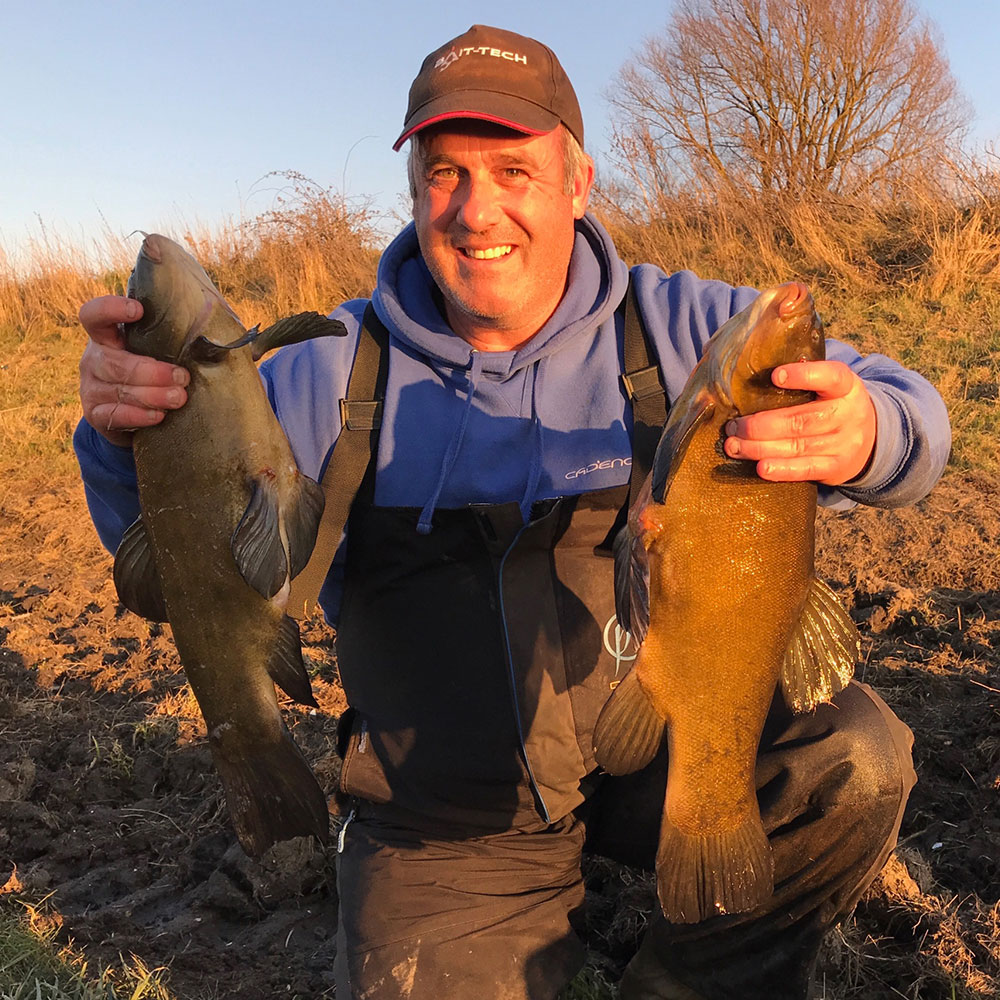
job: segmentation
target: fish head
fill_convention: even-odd
[[[177,363],[188,346],[201,334],[216,311],[221,308],[240,323],[208,275],[195,258],[176,242],[162,235],[153,233],[145,236],[127,287],[127,295],[140,301],[143,307],[143,316],[139,321],[126,325],[124,329],[127,347],[130,351]]]
[[[749,309],[739,348],[729,353],[728,364],[732,367],[722,375],[735,412],[742,415],[791,405],[811,400],[814,394],[799,390],[787,390],[773,384],[772,375],[775,367],[792,362],[823,360],[825,356],[825,341],[822,323],[816,311],[812,296],[804,284],[792,282],[765,290]]]

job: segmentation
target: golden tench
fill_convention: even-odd
[[[316,336],[345,334],[344,325],[314,313],[291,317],[263,331],[246,331],[198,262],[178,244],[158,234],[145,235],[127,291],[143,304],[143,318],[125,328],[128,350],[184,366],[190,371],[189,401],[158,424],[135,431],[134,447],[141,515],[126,533],[115,555],[114,578],[122,604],[146,618],[170,622],[183,667],[206,723],[210,747],[225,790],[229,812],[242,847],[251,855],[259,855],[276,841],[302,835],[328,836],[329,821],[325,795],[283,722],[273,684],[301,703],[316,705],[302,658],[297,623],[284,613],[291,579],[301,570],[311,553],[325,499],[319,485],[300,473],[269,403],[254,362],[268,349]]]
[[[641,645],[633,668],[608,699],[595,728],[596,760],[610,773],[629,773],[650,763],[667,737],[668,777],[656,864],[658,895],[665,918],[674,923],[696,922],[715,915],[751,910],[773,893],[773,861],[755,795],[755,760],[764,723],[779,680],[791,709],[804,712],[829,699],[851,679],[859,646],[858,631],[829,588],[814,577],[814,526],[818,488],[811,482],[769,482],[758,477],[753,462],[730,459],[723,453],[726,423],[733,417],[808,401],[813,394],[776,388],[771,377],[776,365],[825,357],[823,330],[807,288],[795,282],[770,289],[718,329],[669,413],[650,474],[616,543],[616,598],[619,620]]]

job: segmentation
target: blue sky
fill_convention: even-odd
[[[415,0],[361,3],[338,0],[118,2],[14,0],[5,9],[0,58],[0,247],[11,253],[48,231],[81,248],[107,230],[123,235],[136,229],[206,227],[268,210],[280,183],[266,174],[291,169],[352,196],[372,198],[380,209],[403,211],[404,159],[390,150],[401,124],[409,84],[426,53],[475,22],[499,24],[543,40],[556,51],[575,85],[584,114],[587,148],[599,158],[608,145],[607,88],[632,51],[666,24],[671,4],[644,0],[589,5],[584,18],[582,0],[510,0],[500,8],[473,0],[443,8]],[[977,113],[976,134],[979,141],[1000,140],[1000,75],[996,69],[994,0],[922,0],[916,5],[937,23],[953,72]]]

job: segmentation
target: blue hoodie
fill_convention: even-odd
[[[388,382],[378,451],[375,498],[377,505],[421,508],[420,530],[430,530],[433,509],[518,501],[526,518],[532,501],[620,485],[629,477],[631,416],[619,377],[623,362],[621,323],[614,313],[626,291],[629,274],[604,228],[590,214],[578,222],[566,293],[550,319],[532,339],[515,351],[477,352],[448,328],[432,277],[420,255],[414,225],[407,226],[381,256],[373,306],[391,334]],[[880,354],[863,357],[842,342],[827,340],[827,357],[845,362],[863,378],[876,408],[878,436],[874,455],[862,479],[836,489],[820,487],[820,503],[841,508],[858,503],[899,507],[924,497],[942,473],[951,446],[948,416],[939,395],[925,379]],[[340,428],[338,400],[344,396],[366,301],[352,299],[331,314],[347,325],[348,337],[326,338],[284,348],[260,367],[267,392],[303,473],[317,479]],[[686,270],[668,276],[650,264],[631,269],[639,306],[659,359],[668,397],[675,400],[713,331],[756,298],[756,290],[700,279]],[[139,510],[131,450],[113,446],[82,420],[74,438],[90,510],[103,544],[112,552]],[[319,599],[330,622],[336,624],[344,550],[342,545]]]

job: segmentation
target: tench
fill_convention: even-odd
[[[857,629],[830,589],[814,576],[814,527],[818,490],[812,482],[768,482],[756,476],[755,463],[727,458],[722,449],[726,423],[733,417],[804,402],[814,395],[775,387],[770,376],[778,364],[825,358],[823,330],[807,288],[794,282],[771,289],[717,330],[670,412],[649,475],[616,542],[616,600],[619,621],[640,645],[636,661],[603,708],[595,728],[595,754],[602,767],[614,775],[637,770],[653,760],[667,738],[668,776],[656,863],[658,895],[665,918],[674,923],[698,922],[711,916],[753,909],[773,893],[773,861],[755,795],[755,760],[764,723],[779,680],[792,711],[806,711],[829,699],[849,682],[859,650]]]
[[[128,350],[184,366],[190,373],[187,403],[157,425],[135,431],[134,447],[141,515],[125,534],[115,556],[114,579],[122,604],[148,619],[170,622],[184,671],[206,722],[209,742],[238,839],[246,852],[257,857],[276,841],[304,835],[327,839],[329,824],[325,795],[282,720],[274,683],[299,703],[315,705],[301,653],[298,626],[284,611],[290,583],[311,554],[324,502],[322,487],[299,472],[287,441],[270,406],[254,362],[269,349],[315,336],[345,334],[344,325],[311,312],[288,318],[263,331],[245,329],[195,258],[165,236],[146,234],[126,293],[143,304],[143,318],[124,327]]]

